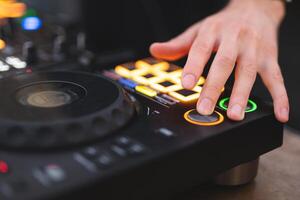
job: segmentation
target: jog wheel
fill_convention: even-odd
[[[42,72],[22,75],[0,80],[0,91],[3,91],[0,101],[0,145],[4,147],[23,148],[33,149],[38,148],[43,148],[66,147],[86,143],[100,139],[116,131],[126,125],[134,115],[134,106],[123,90],[113,82],[103,77],[79,72]]]

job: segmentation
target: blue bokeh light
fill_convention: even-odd
[[[31,16],[33,17],[27,17],[22,20],[22,26],[23,30],[30,31],[36,31],[40,29],[42,25],[42,21],[39,17],[35,17]]]

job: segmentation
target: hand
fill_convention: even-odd
[[[222,89],[235,67],[235,81],[231,96],[227,113],[228,117],[234,120],[243,120],[245,113],[245,108],[247,104],[249,96],[258,73],[271,94],[274,102],[274,109],[277,119],[282,122],[287,122],[289,118],[289,104],[286,90],[278,61],[278,52],[277,37],[278,29],[284,15],[284,5],[281,1],[263,0],[231,0],[228,6],[218,13],[203,20],[195,24],[183,33],[170,41],[162,43],[155,43],[151,45],[150,50],[153,56],[164,59],[171,60],[176,60],[188,54],[187,61],[182,74],[182,86],[187,89],[192,89],[203,72],[203,69],[214,51],[216,54],[197,104],[197,108],[198,112],[204,115],[212,114]]]

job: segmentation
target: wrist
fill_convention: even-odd
[[[285,4],[283,0],[230,0],[230,2],[227,7],[228,8],[235,8],[233,9],[239,8],[247,10],[248,9],[253,9],[257,11],[260,11],[264,13],[269,16],[276,25],[280,25],[285,16]]]

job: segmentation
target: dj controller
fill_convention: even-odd
[[[44,25],[41,29],[37,16],[32,12],[23,18],[11,19],[1,28],[0,81],[1,94],[0,102],[0,199],[7,200],[112,199],[158,199],[162,196],[168,197],[186,189],[215,178],[216,182],[225,184],[226,172],[249,163],[256,163],[260,156],[282,145],[283,126],[274,117],[272,106],[253,96],[249,99],[245,119],[237,123],[225,117],[231,90],[225,87],[213,115],[201,116],[195,109],[195,104],[205,83],[205,77],[201,77],[196,87],[192,90],[183,89],[180,82],[182,68],[174,64],[152,58],[140,59],[102,69],[101,66],[89,66],[77,59],[85,53],[81,33],[69,36],[63,27]],[[255,177],[257,169],[254,165],[254,173],[244,180],[232,184],[244,184]]]

